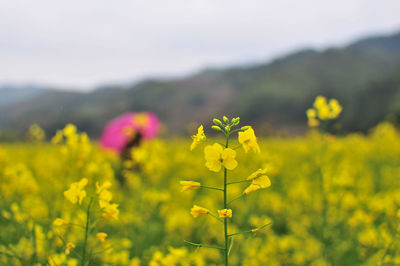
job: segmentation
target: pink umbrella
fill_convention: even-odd
[[[160,121],[154,113],[147,112],[143,112],[139,113],[129,112],[122,115],[110,121],[106,126],[104,130],[100,139],[100,144],[105,148],[113,150],[120,154],[122,154],[127,143],[139,133],[140,133],[143,138],[148,140],[154,138],[158,134],[160,127]]]

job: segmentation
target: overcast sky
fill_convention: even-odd
[[[372,34],[386,34],[400,31],[400,0],[281,0],[277,1],[257,0],[173,0],[164,1],[143,0],[0,0],[0,83],[35,83],[86,90],[102,84],[128,82],[156,76],[183,75],[208,67],[218,67],[245,63],[262,62],[302,47],[324,48],[333,45],[343,45],[358,38]]]

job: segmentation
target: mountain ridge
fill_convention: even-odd
[[[237,66],[221,69],[210,69],[182,78],[157,80],[148,79],[131,86],[109,86],[88,93],[48,91],[25,101],[10,106],[0,107],[0,128],[22,132],[32,123],[37,123],[52,135],[56,129],[63,127],[66,123],[71,122],[94,137],[98,137],[107,121],[126,111],[152,111],[159,115],[172,134],[186,132],[187,125],[195,121],[204,123],[211,117],[225,114],[241,116],[243,121],[258,124],[260,128],[273,128],[282,129],[289,128],[294,132],[305,131],[306,123],[304,112],[311,104],[316,95],[320,94],[337,98],[344,106],[344,113],[340,120],[342,132],[365,131],[390,113],[400,116],[400,107],[394,103],[388,103],[386,98],[379,103],[373,103],[384,111],[377,116],[364,110],[368,105],[358,103],[357,98],[367,102],[373,102],[367,94],[376,95],[380,90],[390,94],[389,100],[398,98],[400,87],[397,82],[398,71],[400,64],[400,32],[388,36],[373,36],[356,41],[346,46],[330,48],[322,50],[304,49],[272,60],[268,63],[242,67]],[[368,113],[368,117],[360,117],[360,109]]]

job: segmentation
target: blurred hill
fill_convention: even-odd
[[[305,49],[277,59],[271,62],[247,67],[234,67],[226,69],[209,69],[186,78],[166,80],[146,80],[128,88],[115,86],[101,88],[90,93],[46,90],[10,104],[0,104],[0,130],[12,131],[20,135],[33,123],[37,123],[51,134],[69,122],[76,124],[80,130],[86,131],[93,137],[98,137],[107,121],[126,111],[152,111],[158,114],[170,133],[185,133],[189,123],[210,121],[210,117],[223,115],[240,116],[244,122],[258,125],[265,133],[269,129],[284,129],[292,133],[300,133],[305,130],[306,122],[305,111],[319,94],[339,99],[344,107],[344,113],[340,120],[341,132],[364,131],[392,114],[400,118],[400,33],[387,36],[380,36],[362,39],[347,46],[320,51]],[[2,99],[4,93],[0,90]]]
[[[40,86],[31,85],[21,86],[5,85],[1,85],[0,88],[0,107],[8,106],[31,99],[38,95],[45,90],[44,89],[44,88]]]

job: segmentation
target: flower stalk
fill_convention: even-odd
[[[90,209],[92,204],[93,198],[94,197],[91,197],[89,202],[86,214],[86,221],[85,232],[84,243],[82,249],[81,266],[87,265],[85,263],[87,251],[87,243],[90,227],[89,229],[90,219]]]
[[[232,237],[237,235],[249,233],[254,233],[262,229],[267,226],[271,225],[271,223],[266,223],[268,224],[265,224],[261,226],[254,228],[250,230],[247,230],[235,233],[229,234],[228,237]]]
[[[260,151],[253,129],[249,126],[233,129],[236,126],[238,126],[240,120],[238,117],[231,120],[231,122],[225,115],[222,120],[217,119],[213,119],[214,124],[212,129],[224,134],[225,140],[224,144],[218,141],[211,140],[215,144],[208,145],[204,148],[204,152],[206,161],[205,165],[210,171],[218,173],[223,169],[223,188],[212,187],[203,185],[197,182],[191,181],[179,181],[183,187],[181,191],[195,190],[201,188],[223,191],[223,209],[218,210],[218,216],[215,215],[206,208],[194,205],[191,211],[192,216],[196,218],[201,215],[209,215],[223,223],[224,244],[223,247],[213,246],[186,241],[185,242],[198,248],[203,247],[223,250],[224,254],[224,265],[229,266],[229,255],[233,245],[233,236],[249,232],[254,232],[264,228],[267,224],[250,230],[232,234],[228,233],[229,219],[232,218],[232,210],[228,209],[228,205],[232,202],[254,191],[264,188],[269,187],[271,183],[267,175],[265,170],[260,169],[250,175],[247,179],[238,181],[229,182],[228,177],[228,170],[231,171],[237,167],[238,163],[236,160],[236,150],[242,147],[246,153],[251,150],[257,153]],[[230,200],[228,198],[228,185],[237,184],[242,183],[252,183],[240,195]],[[203,126],[200,126],[196,135],[192,136],[193,141],[191,145],[191,151],[201,143],[207,141],[211,141],[205,136]],[[236,145],[233,149],[229,148],[231,134],[238,132],[238,139],[239,145]]]
[[[202,185],[199,187],[213,190],[224,191],[224,189],[214,187]]]
[[[184,240],[184,242],[194,246],[200,247],[211,248],[223,250],[225,249],[223,247],[213,246],[202,244],[195,243],[188,241]]]

